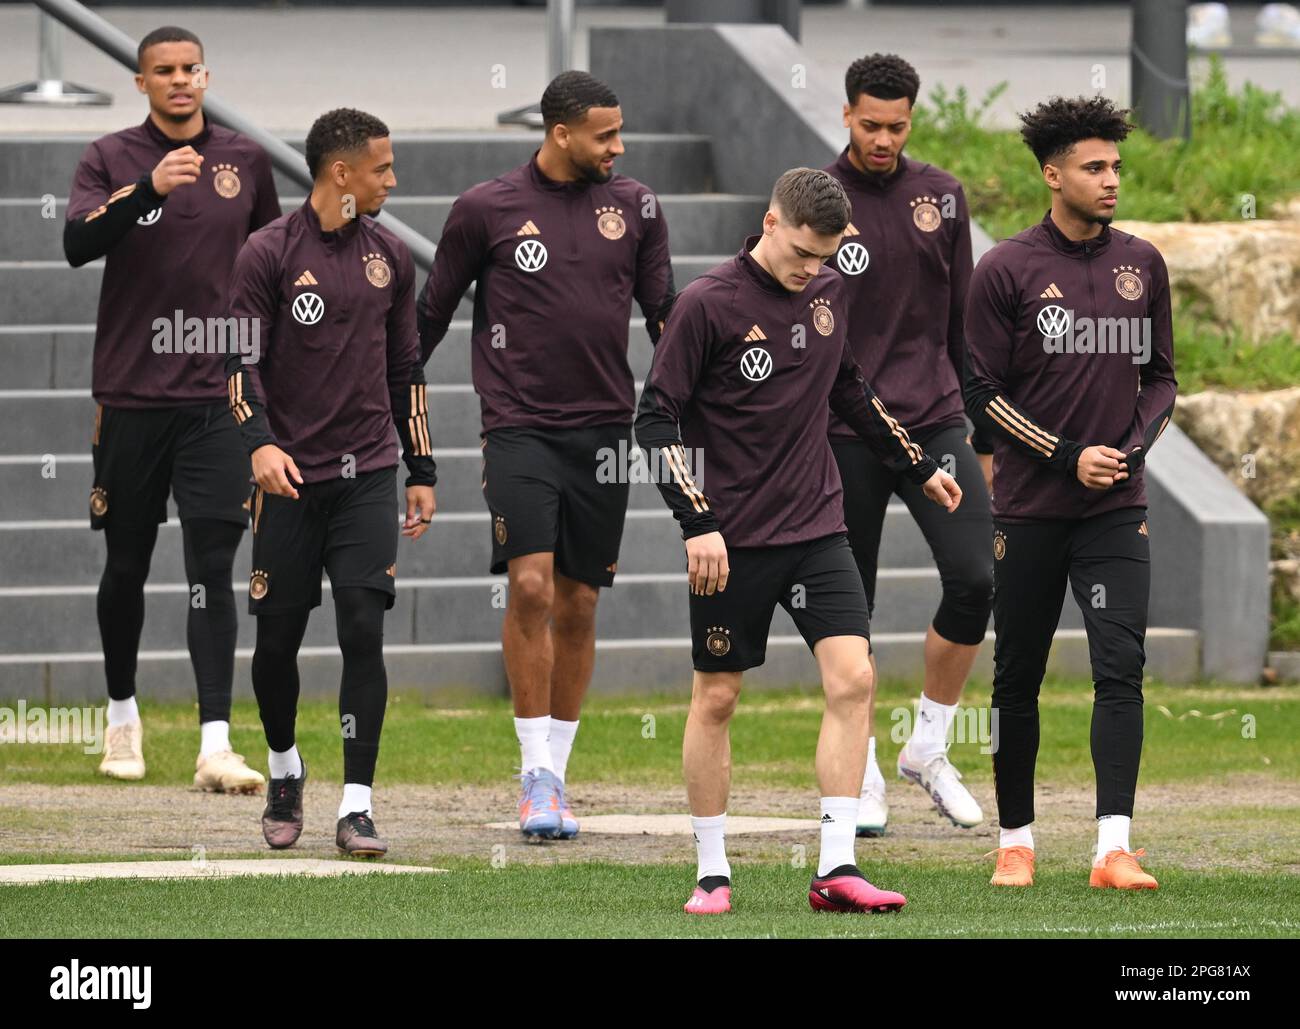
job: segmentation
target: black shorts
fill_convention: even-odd
[[[844,533],[784,546],[728,549],[729,578],[727,588],[710,596],[689,594],[694,669],[703,672],[741,671],[763,664],[772,616],[778,603],[791,615],[810,651],[819,640],[833,636],[854,635],[869,639],[867,604],[860,576]]]
[[[556,570],[564,576],[596,587],[613,585],[628,501],[629,487],[626,456],[631,453],[630,426],[619,424],[564,430],[507,427],[486,432],[483,441],[483,489],[492,519],[492,574],[505,574],[510,559],[532,553],[553,552]]]
[[[168,491],[176,498],[180,520],[211,519],[247,525],[251,464],[237,426],[225,401],[211,404],[152,409],[98,406],[92,445],[94,478],[90,499],[90,527],[98,531],[108,526],[137,528],[150,527],[166,521]]]
[[[361,587],[376,589],[388,595],[387,609],[394,604],[397,544],[399,533],[395,467],[298,486],[299,499],[269,494],[255,486],[253,490],[253,548],[249,590],[249,609],[252,615],[316,607],[321,603],[321,570],[328,571],[332,588]]]

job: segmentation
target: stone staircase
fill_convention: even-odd
[[[0,464],[0,699],[24,696],[50,702],[100,698],[104,689],[94,597],[103,562],[103,541],[87,527],[93,404],[89,393],[92,344],[102,261],[77,270],[66,267],[61,245],[66,193],[86,136],[9,137],[0,139]],[[398,600],[385,625],[391,687],[501,694],[506,688],[498,649],[505,579],[487,575],[490,524],[480,492],[479,409],[469,375],[470,306],[463,302],[447,337],[429,363],[431,430],[440,471],[439,512],[424,540],[399,544]],[[689,688],[690,666],[683,549],[675,525],[652,484],[633,485],[616,586],[600,602],[595,692]],[[731,254],[759,224],[767,198],[718,192],[710,138],[692,135],[631,134],[621,169],[657,190],[668,222],[678,288]],[[538,143],[533,133],[395,135],[399,187],[387,209],[435,241],[457,193],[526,160]],[[941,593],[925,542],[900,503],[886,515],[873,635],[881,670],[886,675],[918,676],[923,635]],[[187,593],[174,511],[160,531],[148,588],[138,682],[150,696],[192,697],[193,682],[183,638]],[[329,587],[321,609],[313,614],[301,660],[303,692],[330,697],[337,689],[339,663]],[[766,666],[749,676],[757,684],[814,683],[816,669],[784,611],[776,612]],[[1198,671],[1198,633],[1188,629],[1154,629],[1148,639],[1148,669],[1166,679],[1191,679]],[[244,603],[250,554],[247,535],[234,565],[240,623],[237,694],[251,695],[248,669],[255,628]],[[1067,600],[1052,662],[1062,672],[1087,676],[1087,649],[1073,600]],[[639,386],[653,351],[636,310],[630,322],[630,359]],[[303,189],[282,180],[278,183],[286,211],[302,203]],[[990,643],[982,652],[981,674],[988,675]]]

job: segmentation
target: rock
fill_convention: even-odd
[[[1300,494],[1300,386],[1287,389],[1252,393],[1208,391],[1179,398],[1175,408],[1174,420],[1187,434],[1254,503],[1262,506]]]
[[[1168,267],[1177,310],[1179,298],[1190,302],[1194,310],[1226,332],[1237,328],[1252,343],[1283,332],[1300,338],[1300,220],[1251,220],[1236,222],[1192,223],[1115,222],[1115,227],[1150,241],[1160,250]]]

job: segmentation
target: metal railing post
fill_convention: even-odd
[[[39,14],[38,39],[38,80],[23,83],[0,90],[0,103],[50,104],[63,106],[104,105],[111,103],[111,94],[62,80],[62,54],[63,26],[42,10]]]

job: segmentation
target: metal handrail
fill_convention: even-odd
[[[75,0],[33,0],[37,6],[133,72],[137,71],[137,43],[119,29]],[[282,140],[266,131],[222,100],[208,92],[204,96],[203,110],[212,120],[246,136],[266,150],[275,168],[309,192],[313,184],[302,155]],[[433,242],[391,214],[381,211],[376,220],[396,235],[408,246],[417,265],[427,272],[431,268],[436,248]]]

